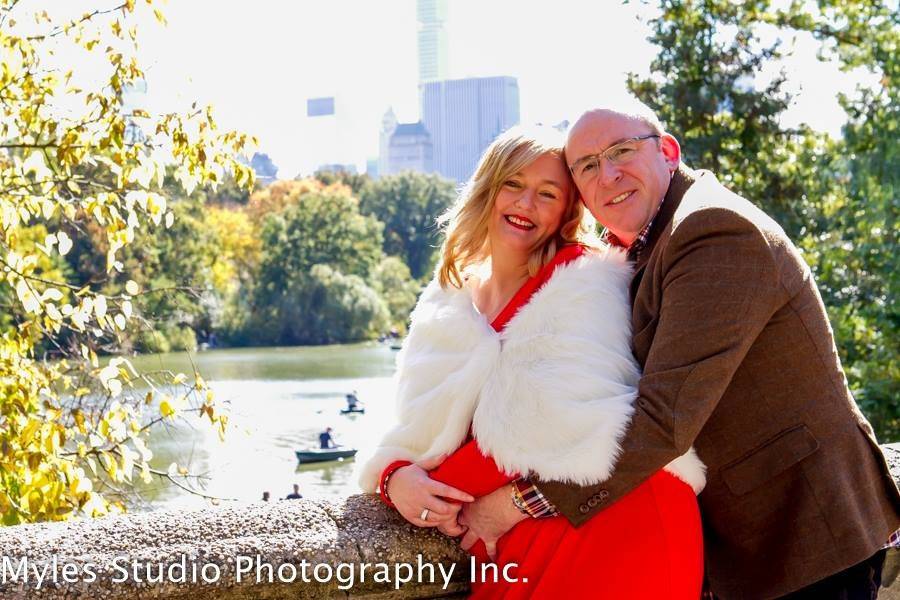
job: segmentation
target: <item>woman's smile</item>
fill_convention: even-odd
[[[517,215],[505,215],[505,218],[508,223],[515,228],[527,231],[531,230],[535,228],[535,224],[530,220],[524,217]]]

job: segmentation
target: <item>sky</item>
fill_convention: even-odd
[[[376,158],[381,117],[390,106],[401,122],[418,121],[417,60],[417,28],[414,0],[256,0],[252,3],[229,0],[169,0],[163,7],[169,26],[160,27],[148,22],[140,31],[151,105],[177,108],[196,100],[214,105],[221,126],[247,131],[260,139],[259,151],[270,155],[283,179],[310,173],[324,163],[353,163],[364,172],[366,158]],[[532,0],[448,0],[448,78],[507,75],[518,78],[522,121],[553,123],[577,117],[578,108],[625,95],[624,81],[627,71],[645,76],[657,51],[647,40],[655,7],[641,2],[557,0],[551,3]],[[802,122],[837,135],[844,118],[835,93],[852,89],[866,74],[842,74],[835,64],[815,60],[816,43],[807,37],[792,42],[796,53],[787,63],[790,90],[797,96],[785,120],[789,126]],[[306,118],[306,99],[321,96],[336,97],[336,120]]]

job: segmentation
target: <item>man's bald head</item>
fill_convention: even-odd
[[[569,129],[568,133],[570,137],[580,127],[584,127],[587,123],[596,121],[599,117],[608,116],[614,114],[629,120],[633,120],[643,124],[654,134],[663,135],[666,131],[664,125],[654,111],[644,103],[632,98],[628,100],[597,105],[582,112],[580,116]]]

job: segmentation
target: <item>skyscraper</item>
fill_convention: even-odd
[[[433,149],[433,169],[445,177],[461,182],[467,180],[474,171],[482,153],[498,134],[519,123],[519,93],[517,81],[514,77],[500,76],[428,82],[421,85],[422,97],[422,120],[431,137]]]
[[[444,26],[447,16],[447,0],[417,0],[418,42],[419,84],[439,79],[444,79],[447,75],[447,34]]]
[[[314,143],[298,144],[297,156],[301,158],[307,173],[315,169],[317,165],[344,165],[353,163],[355,159],[353,152],[353,139],[356,134],[352,117],[345,97],[336,94],[306,98],[306,117],[299,122],[298,135],[305,140],[314,140]]]
[[[382,125],[379,136],[378,176],[389,175],[389,157],[390,141],[392,136],[398,125],[398,121],[392,108],[389,108],[382,119]]]
[[[432,149],[431,136],[421,122],[411,123],[399,123],[390,107],[382,119],[382,129],[380,133],[380,154],[378,162],[378,176],[392,175],[408,170],[424,173],[432,173]]]
[[[415,123],[399,123],[390,139],[388,169],[387,174],[394,174],[406,171],[412,171],[429,174],[432,170],[432,146],[430,136],[420,121]]]

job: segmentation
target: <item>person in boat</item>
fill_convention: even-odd
[[[346,394],[347,410],[351,412],[355,412],[359,403],[356,389],[352,393]]]
[[[327,427],[324,431],[319,434],[320,449],[327,449],[334,448],[338,447],[334,440],[332,435],[332,431],[333,431],[331,427]]]
[[[263,502],[267,502],[270,501],[270,492],[268,491],[264,491],[262,495],[262,500]]]
[[[293,486],[293,492],[288,495],[284,498],[289,500],[294,499],[302,499],[303,497],[300,492],[300,488],[299,484],[294,483]]]
[[[616,510],[602,512],[577,529],[562,514],[534,518],[529,512],[529,478],[597,484],[609,477],[616,465],[621,439],[635,408],[640,370],[632,354],[628,285],[631,273],[624,251],[600,246],[589,233],[594,227],[578,198],[564,159],[562,133],[549,128],[530,130],[515,128],[499,136],[486,151],[470,181],[446,217],[439,267],[413,311],[408,337],[398,358],[396,424],[384,435],[372,457],[361,462],[360,485],[367,492],[379,491],[382,499],[416,527],[436,527],[445,534],[463,537],[462,546],[477,559],[473,598],[607,598],[696,600],[701,593],[703,566],[702,531],[696,495],[705,485],[703,466],[691,448],[618,500]],[[461,505],[494,493],[503,494],[519,519],[505,535],[489,546],[468,534]],[[478,578],[488,560],[503,568],[514,563],[516,582]]]

